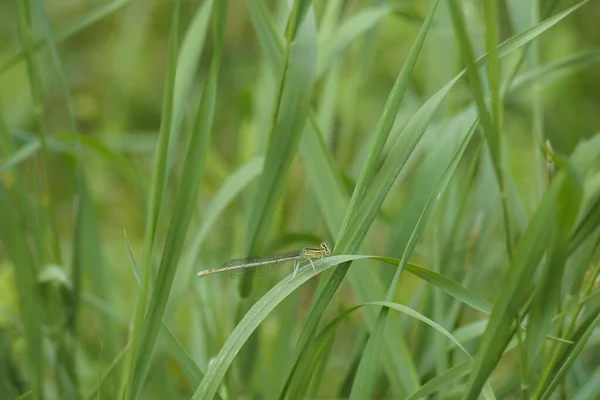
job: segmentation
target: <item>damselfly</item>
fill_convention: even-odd
[[[228,260],[222,266],[218,268],[200,271],[197,275],[201,277],[215,273],[228,272],[231,277],[236,278],[241,277],[247,274],[251,274],[259,270],[275,267],[275,266],[288,261],[294,261],[294,269],[292,279],[295,277],[300,265],[301,261],[308,261],[316,273],[316,269],[313,260],[319,259],[321,262],[324,257],[330,256],[331,252],[328,246],[324,242],[317,248],[308,248],[266,256],[241,258]]]

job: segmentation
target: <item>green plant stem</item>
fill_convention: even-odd
[[[52,187],[48,162],[48,147],[46,137],[48,133],[45,121],[43,94],[39,67],[36,60],[32,35],[32,25],[30,19],[31,12],[30,12],[28,0],[19,0],[17,4],[18,6],[18,20],[19,34],[24,43],[26,50],[27,68],[30,84],[31,93],[34,106],[33,112],[39,138],[41,144],[40,155],[38,158],[42,194],[37,198],[41,199],[41,209],[46,210],[51,231],[50,237],[50,241],[53,253],[50,261],[54,262],[58,264],[62,264],[62,257],[59,239],[60,238],[56,222],[55,210],[53,198],[50,187]],[[43,248],[38,250],[43,252]]]
[[[559,341],[554,349],[552,356],[545,369],[533,395],[531,398],[535,400],[540,398],[543,392],[545,386],[560,357],[561,357],[565,348],[565,344],[560,342]],[[569,338],[575,328],[578,318],[585,304],[582,304],[577,306],[571,319],[562,337]],[[579,297],[585,297],[589,295],[600,272],[600,262],[598,262],[581,296]]]

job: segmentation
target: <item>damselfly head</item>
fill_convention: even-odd
[[[323,252],[325,256],[329,256],[331,255],[331,251],[327,245],[328,244],[322,243],[321,242],[320,248]]]

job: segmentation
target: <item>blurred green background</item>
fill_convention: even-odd
[[[174,1],[11,0],[0,2],[0,100],[3,131],[0,158],[4,234],[0,248],[0,400],[32,391],[31,398],[116,398],[129,378],[126,357],[139,291],[130,256],[144,272],[143,259],[161,121],[165,124],[165,96],[168,80],[169,41]],[[177,93],[152,265],[154,291],[164,245],[179,205],[186,150],[193,135],[197,110],[217,46],[221,52],[211,134],[206,146],[199,190],[190,194],[193,204],[181,257],[173,258],[177,270],[162,319],[174,336],[167,340],[163,329],[156,346],[146,348],[149,373],[138,396],[145,398],[191,398],[208,366],[248,308],[292,269],[255,280],[250,298],[241,298],[237,282],[218,275],[197,280],[196,272],[248,254],[255,195],[261,188],[262,157],[273,148],[272,123],[280,80],[251,13],[262,12],[272,18],[274,32],[283,40],[289,10],[287,1],[229,1],[221,48],[216,43],[211,2],[184,0],[175,33],[181,55],[187,42],[195,48],[177,63],[177,78],[190,74]],[[500,60],[500,87],[511,81],[516,87],[504,95],[501,128],[504,167],[514,188],[510,208],[514,239],[517,243],[549,184],[543,144],[548,139],[554,152],[567,158],[580,142],[596,136],[600,122],[600,2],[591,0],[526,45]],[[316,19],[317,76],[307,98],[320,128],[319,135],[343,192],[344,202],[327,192],[333,208],[346,204],[368,156],[386,100],[434,1],[314,1],[306,17]],[[411,261],[454,279],[492,304],[499,292],[498,280],[509,264],[504,246],[501,206],[482,132],[477,131],[411,256]],[[274,398],[279,394],[319,282],[314,278],[284,300],[242,350],[218,393],[224,398]],[[475,113],[469,79],[462,78],[448,94],[384,202],[358,253],[403,257],[403,221],[409,211],[411,194],[428,191],[427,155],[440,151],[443,134],[470,127],[457,116]],[[293,157],[288,171],[281,169],[282,196],[274,195],[272,218],[266,218],[259,249],[261,254],[328,243],[333,247],[339,234],[332,230],[308,169],[321,166],[298,135],[299,142],[286,150]],[[465,66],[447,2],[441,1],[418,59],[383,154],[387,155],[412,115]],[[370,331],[360,310],[341,322],[331,349],[305,396],[317,398],[347,398]],[[410,306],[452,331],[482,318],[481,312],[463,308],[412,276],[404,273],[393,300]],[[581,2],[497,0],[495,15],[500,43]],[[432,329],[403,317],[398,322],[415,366],[416,382],[425,383],[461,358],[434,356],[440,340]],[[485,1],[459,1],[476,56],[486,52]],[[518,353],[513,352],[498,365],[491,383],[499,398],[519,394]],[[385,300],[358,293],[355,285],[343,283],[325,312],[327,322],[358,302]],[[590,346],[563,390],[571,396],[598,369],[597,346]],[[378,363],[372,398],[403,398],[413,392],[401,377],[396,385]],[[384,295],[395,269],[373,261],[356,261],[371,272]],[[33,371],[27,355],[31,326],[38,324],[40,337],[39,370]],[[41,306],[34,322],[23,321],[22,304],[27,303],[33,289]],[[438,398],[459,398],[465,381],[459,379]],[[18,258],[14,240],[20,242],[31,262]],[[596,247],[592,246],[587,267],[598,259]],[[24,268],[32,271],[20,282],[17,276]],[[477,342],[469,342],[469,350],[476,354]],[[473,267],[480,271],[465,278]],[[129,254],[124,231],[132,247]]]

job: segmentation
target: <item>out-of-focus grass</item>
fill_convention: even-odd
[[[434,394],[441,398],[516,397],[546,399],[557,394],[578,399],[599,397],[596,326],[600,315],[596,280],[600,271],[600,142],[598,114],[598,3],[588,1],[530,3],[514,1],[431,1],[416,5],[395,2],[277,1],[57,2],[20,0],[0,3],[0,398],[112,398],[417,398]],[[237,283],[219,275],[197,278],[197,270],[215,267],[230,258],[314,245],[325,240],[335,252],[314,271],[305,265],[291,282],[284,272]]]

